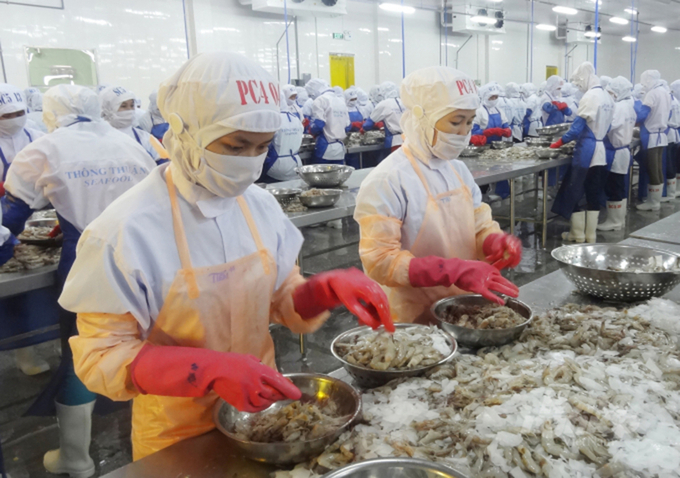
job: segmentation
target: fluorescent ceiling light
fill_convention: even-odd
[[[445,43],[440,44],[443,46],[445,45],[445,46],[457,48],[458,46],[459,45],[449,43],[443,44]]]
[[[665,33],[667,32],[667,28],[660,26],[653,26],[651,29],[651,31],[659,33]]]
[[[547,24],[537,24],[536,27],[537,29],[547,31],[554,31],[558,28],[556,26]]]
[[[386,32],[390,30],[388,28],[380,27],[376,30],[383,32]]]
[[[482,24],[488,24],[486,25],[495,24],[497,20],[497,19],[491,17],[485,16],[476,15],[471,18],[471,21]]]
[[[570,7],[562,6],[555,6],[552,10],[557,13],[560,13],[568,15],[574,15],[578,13],[578,10]]]
[[[609,20],[610,22],[622,25],[626,25],[630,22],[628,20],[620,17],[611,17]]]
[[[492,3],[499,3],[503,1],[504,0],[488,0]]]
[[[636,15],[638,13],[636,9],[628,8],[624,10],[625,12],[630,14],[632,15]]]
[[[492,44],[503,44],[503,41],[499,40],[494,40],[493,39]]]
[[[636,42],[636,38],[631,36],[624,36],[622,39],[623,41],[628,42]]]
[[[378,6],[382,9],[387,11],[411,14],[415,12],[415,7],[406,6],[390,3],[382,3]]]
[[[367,33],[371,33],[371,30],[369,29],[363,28],[359,28],[359,31]]]

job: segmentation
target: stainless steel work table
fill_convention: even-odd
[[[680,211],[630,234],[630,237],[670,244],[680,245]]]
[[[57,265],[52,265],[32,270],[13,273],[0,273],[0,299],[51,286],[56,283],[56,275]]]

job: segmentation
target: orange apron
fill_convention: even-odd
[[[402,147],[414,170],[422,182],[428,197],[426,210],[421,227],[410,251],[417,258],[429,256],[435,256],[447,259],[456,258],[467,260],[476,260],[476,239],[474,205],[471,192],[454,168],[448,164],[462,186],[435,196],[431,194],[429,186],[417,161],[407,147]],[[454,286],[448,287],[441,286],[422,288],[415,288],[408,286],[384,287],[389,299],[393,320],[400,322],[412,322],[425,312],[428,312],[431,305],[442,298],[467,293]]]
[[[277,267],[270,253],[263,245],[255,223],[243,196],[236,198],[257,247],[257,252],[229,263],[199,268],[193,268],[176,192],[169,167],[166,178],[172,209],[174,233],[182,268],[176,275],[148,339],[154,345],[182,346],[253,355],[260,358],[264,364],[276,369],[273,341],[269,333],[270,305],[275,286]],[[201,398],[184,398],[143,395],[136,397],[133,402],[132,430],[133,458],[137,460],[187,438],[203,434],[214,428],[212,410],[219,397],[216,393],[212,392]]]

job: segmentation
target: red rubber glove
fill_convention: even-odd
[[[388,300],[381,287],[356,268],[352,268],[345,270],[336,270],[314,275],[308,281],[297,288],[292,295],[296,312],[304,319],[310,319],[317,316],[327,310],[343,305],[365,325],[375,329],[383,324],[388,332],[394,332],[395,328],[390,316]]]
[[[48,235],[49,238],[54,238],[63,233],[59,224],[57,224],[50,232]]]
[[[383,129],[385,126],[384,122],[383,121],[379,121],[381,122],[375,123],[375,127],[379,129]]]
[[[514,268],[520,263],[522,255],[522,248],[521,241],[516,236],[503,233],[495,233],[486,237],[483,244],[483,251],[486,256],[486,261],[499,270],[509,267]]]
[[[4,182],[2,181],[0,181],[0,197],[3,197],[5,194]]]
[[[562,139],[561,137],[558,141],[550,145],[550,148],[555,149],[560,148],[564,144]]]
[[[310,124],[310,120],[307,118],[305,118],[302,122],[302,124],[306,131]]]
[[[482,146],[486,144],[487,140],[485,136],[481,135],[473,135],[475,136],[471,136],[470,143],[471,144],[475,146]]]
[[[355,121],[357,122],[352,122],[351,125],[352,129],[356,131],[359,131],[363,129],[363,122],[361,121]]]
[[[558,107],[560,111],[563,111],[568,108],[568,106],[567,104],[563,102],[559,102]]]
[[[455,259],[445,259],[433,256],[412,259],[409,266],[409,280],[413,287],[455,286],[465,291],[480,294],[489,300],[504,305],[503,299],[491,291],[496,291],[512,297],[518,297],[519,290],[514,284],[502,277],[499,271],[492,266],[480,261]]]
[[[507,138],[508,137],[512,136],[512,130],[509,128],[499,128],[500,131],[502,131],[502,136]]]
[[[483,131],[483,135],[488,138],[489,137],[493,136],[497,136],[496,132],[496,128],[489,128]]]
[[[130,366],[130,371],[133,383],[142,394],[176,397],[201,397],[213,390],[228,403],[240,411],[257,412],[265,409],[277,401],[288,399],[298,399],[302,396],[298,388],[276,371],[261,363],[259,359],[251,355],[219,352],[200,348],[169,346],[155,346],[147,343],[138,354]]]

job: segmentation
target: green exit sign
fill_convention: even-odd
[[[333,33],[333,39],[337,39],[341,40],[345,38],[344,37],[343,33]]]

